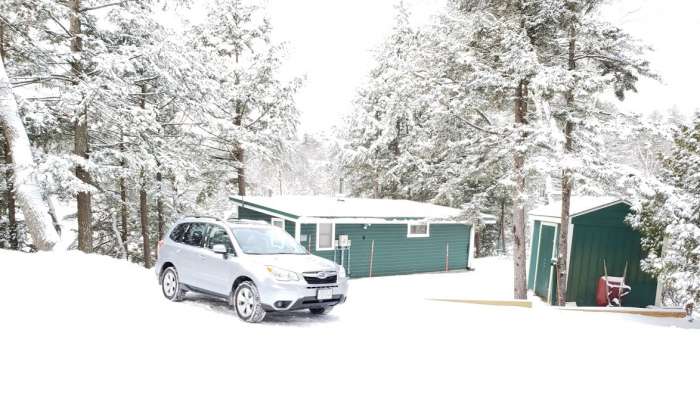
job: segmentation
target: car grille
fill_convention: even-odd
[[[307,273],[303,274],[304,278],[308,284],[331,284],[335,283],[337,279],[337,275],[333,274],[329,275],[324,278],[318,278],[318,273],[314,272],[315,273]]]

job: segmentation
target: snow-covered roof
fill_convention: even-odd
[[[342,218],[349,219],[364,218],[384,220],[404,219],[415,220],[440,221],[440,220],[463,221],[460,209],[407,200],[314,196],[273,196],[269,197],[257,196],[232,196],[231,200],[240,205],[244,205],[249,207],[275,211],[298,218]]]
[[[618,197],[610,196],[603,197],[585,196],[577,196],[571,197],[570,210],[570,217],[576,216],[622,202],[628,202]],[[533,216],[557,218],[561,218],[561,200],[547,205],[541,206],[530,211],[529,215]]]

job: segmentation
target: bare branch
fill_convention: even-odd
[[[131,0],[125,0],[123,1],[110,3],[102,5],[90,7],[83,8],[78,11],[81,13],[96,10],[113,6],[116,6],[124,4],[129,2]]]

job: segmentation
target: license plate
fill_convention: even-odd
[[[317,294],[317,299],[322,300],[327,300],[332,298],[333,296],[333,292],[331,288],[326,288],[322,289],[318,289]]]

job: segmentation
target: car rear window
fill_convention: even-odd
[[[176,242],[181,242],[182,235],[184,234],[189,224],[190,223],[183,223],[178,225],[171,231],[170,235],[170,239]]]
[[[204,236],[209,226],[205,223],[198,222],[194,222],[189,225],[187,230],[182,237],[181,242],[188,245],[197,247],[201,247]]]

